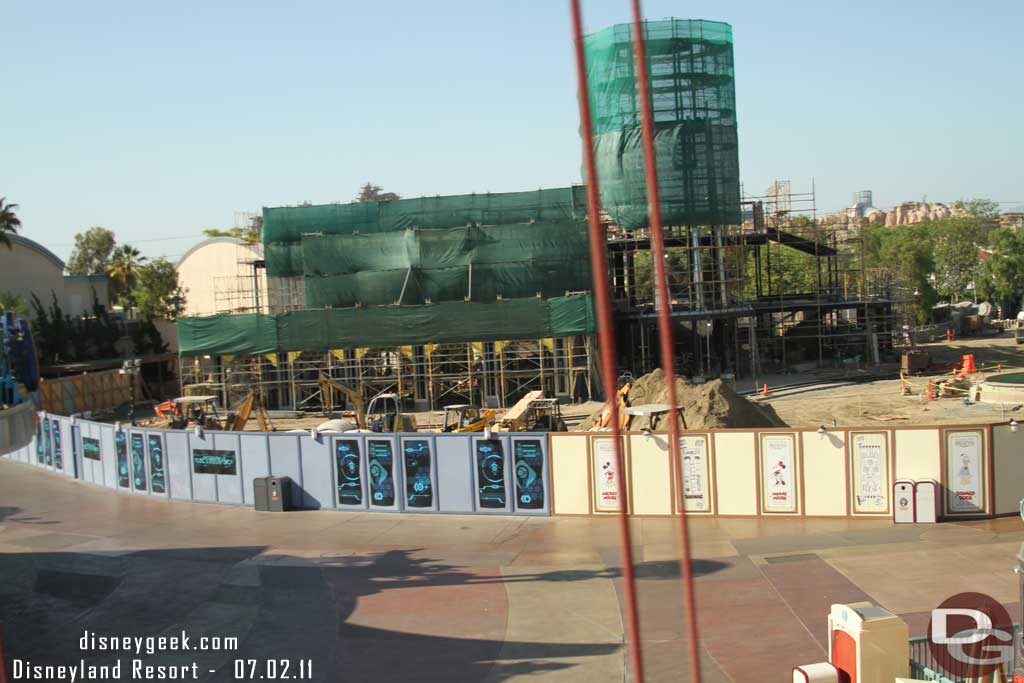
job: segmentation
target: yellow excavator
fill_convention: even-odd
[[[402,413],[400,396],[394,393],[382,393],[374,396],[366,406],[359,392],[320,372],[318,381],[321,391],[325,415],[330,412],[335,402],[334,392],[338,391],[347,397],[354,409],[355,424],[349,422],[346,429],[345,420],[338,421],[337,431],[410,432],[418,431],[414,416]]]
[[[489,409],[483,410],[476,406],[467,404],[445,406],[442,427],[437,431],[447,433],[465,433],[480,432],[495,421],[495,411]]]

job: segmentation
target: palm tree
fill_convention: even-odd
[[[110,258],[107,274],[114,282],[119,293],[118,297],[126,309],[130,313],[133,307],[133,303],[131,294],[136,278],[137,267],[146,259],[137,249],[129,245],[122,245],[114,250]]]
[[[0,197],[0,243],[11,249],[12,247],[8,234],[17,234],[17,228],[21,226],[21,221],[15,214],[18,204],[7,203],[5,206],[6,197]]]

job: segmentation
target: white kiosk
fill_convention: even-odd
[[[909,630],[907,624],[896,615],[882,608],[865,602],[846,605],[833,603],[828,620],[829,638],[829,662],[848,676],[849,683],[892,683],[896,677],[909,677]]]

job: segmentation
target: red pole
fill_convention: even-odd
[[[583,30],[579,0],[570,0],[579,95],[579,101],[587,192],[591,270],[599,334],[601,375],[604,394],[609,404],[615,456],[617,464],[617,481],[620,503],[618,518],[619,522],[627,621],[627,632],[634,681],[643,683],[644,675],[631,536],[628,514],[628,502],[624,476],[625,462],[622,450],[618,405],[616,399],[616,351],[605,249],[606,239],[600,223],[600,206],[598,178],[593,148],[593,130],[586,73],[586,61],[583,44]]]
[[[8,683],[8,679],[6,671],[6,661],[4,653],[3,644],[4,629],[2,623],[0,623],[0,683]]]
[[[640,0],[632,0],[635,68],[641,117],[649,217],[657,296],[657,313],[662,367],[667,386],[667,398],[673,418],[670,422],[670,453],[674,463],[680,464],[680,430],[676,410],[678,405],[674,369],[674,349],[670,313],[670,298],[665,270],[665,256],[654,140],[654,129],[643,20]],[[691,569],[690,544],[681,467],[677,467],[681,473],[678,484],[681,498],[679,522],[679,538],[681,558],[681,578],[689,630],[689,648],[691,679],[694,683],[701,683],[701,674],[695,597]]]

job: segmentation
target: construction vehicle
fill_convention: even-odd
[[[183,396],[169,400],[155,406],[156,419],[150,422],[147,426],[159,428],[182,429],[199,426],[205,429],[218,430],[222,429],[223,421],[216,407],[216,396],[208,395],[200,396]]]
[[[325,414],[329,413],[334,403],[333,391],[339,391],[347,397],[354,408],[355,423],[348,422],[348,429],[342,420],[337,431],[407,432],[414,432],[418,430],[414,416],[402,412],[400,395],[393,393],[383,393],[373,396],[366,407],[359,392],[320,372],[318,380],[321,390]]]
[[[560,405],[557,399],[543,397],[543,391],[532,391],[527,394],[505,413],[494,428],[495,431],[509,432],[530,431],[567,431],[567,427],[561,415]]]
[[[444,414],[441,428],[437,431],[448,433],[463,433],[480,432],[494,422],[495,412],[489,409],[481,411],[479,407],[467,404],[444,406]]]
[[[261,431],[275,431],[268,414],[255,391],[251,390],[235,409],[222,418],[217,410],[215,396],[208,395],[200,396],[183,396],[159,404],[154,408],[157,418],[148,426],[165,428],[182,429],[197,426],[210,430],[233,431],[243,431],[255,407]]]

